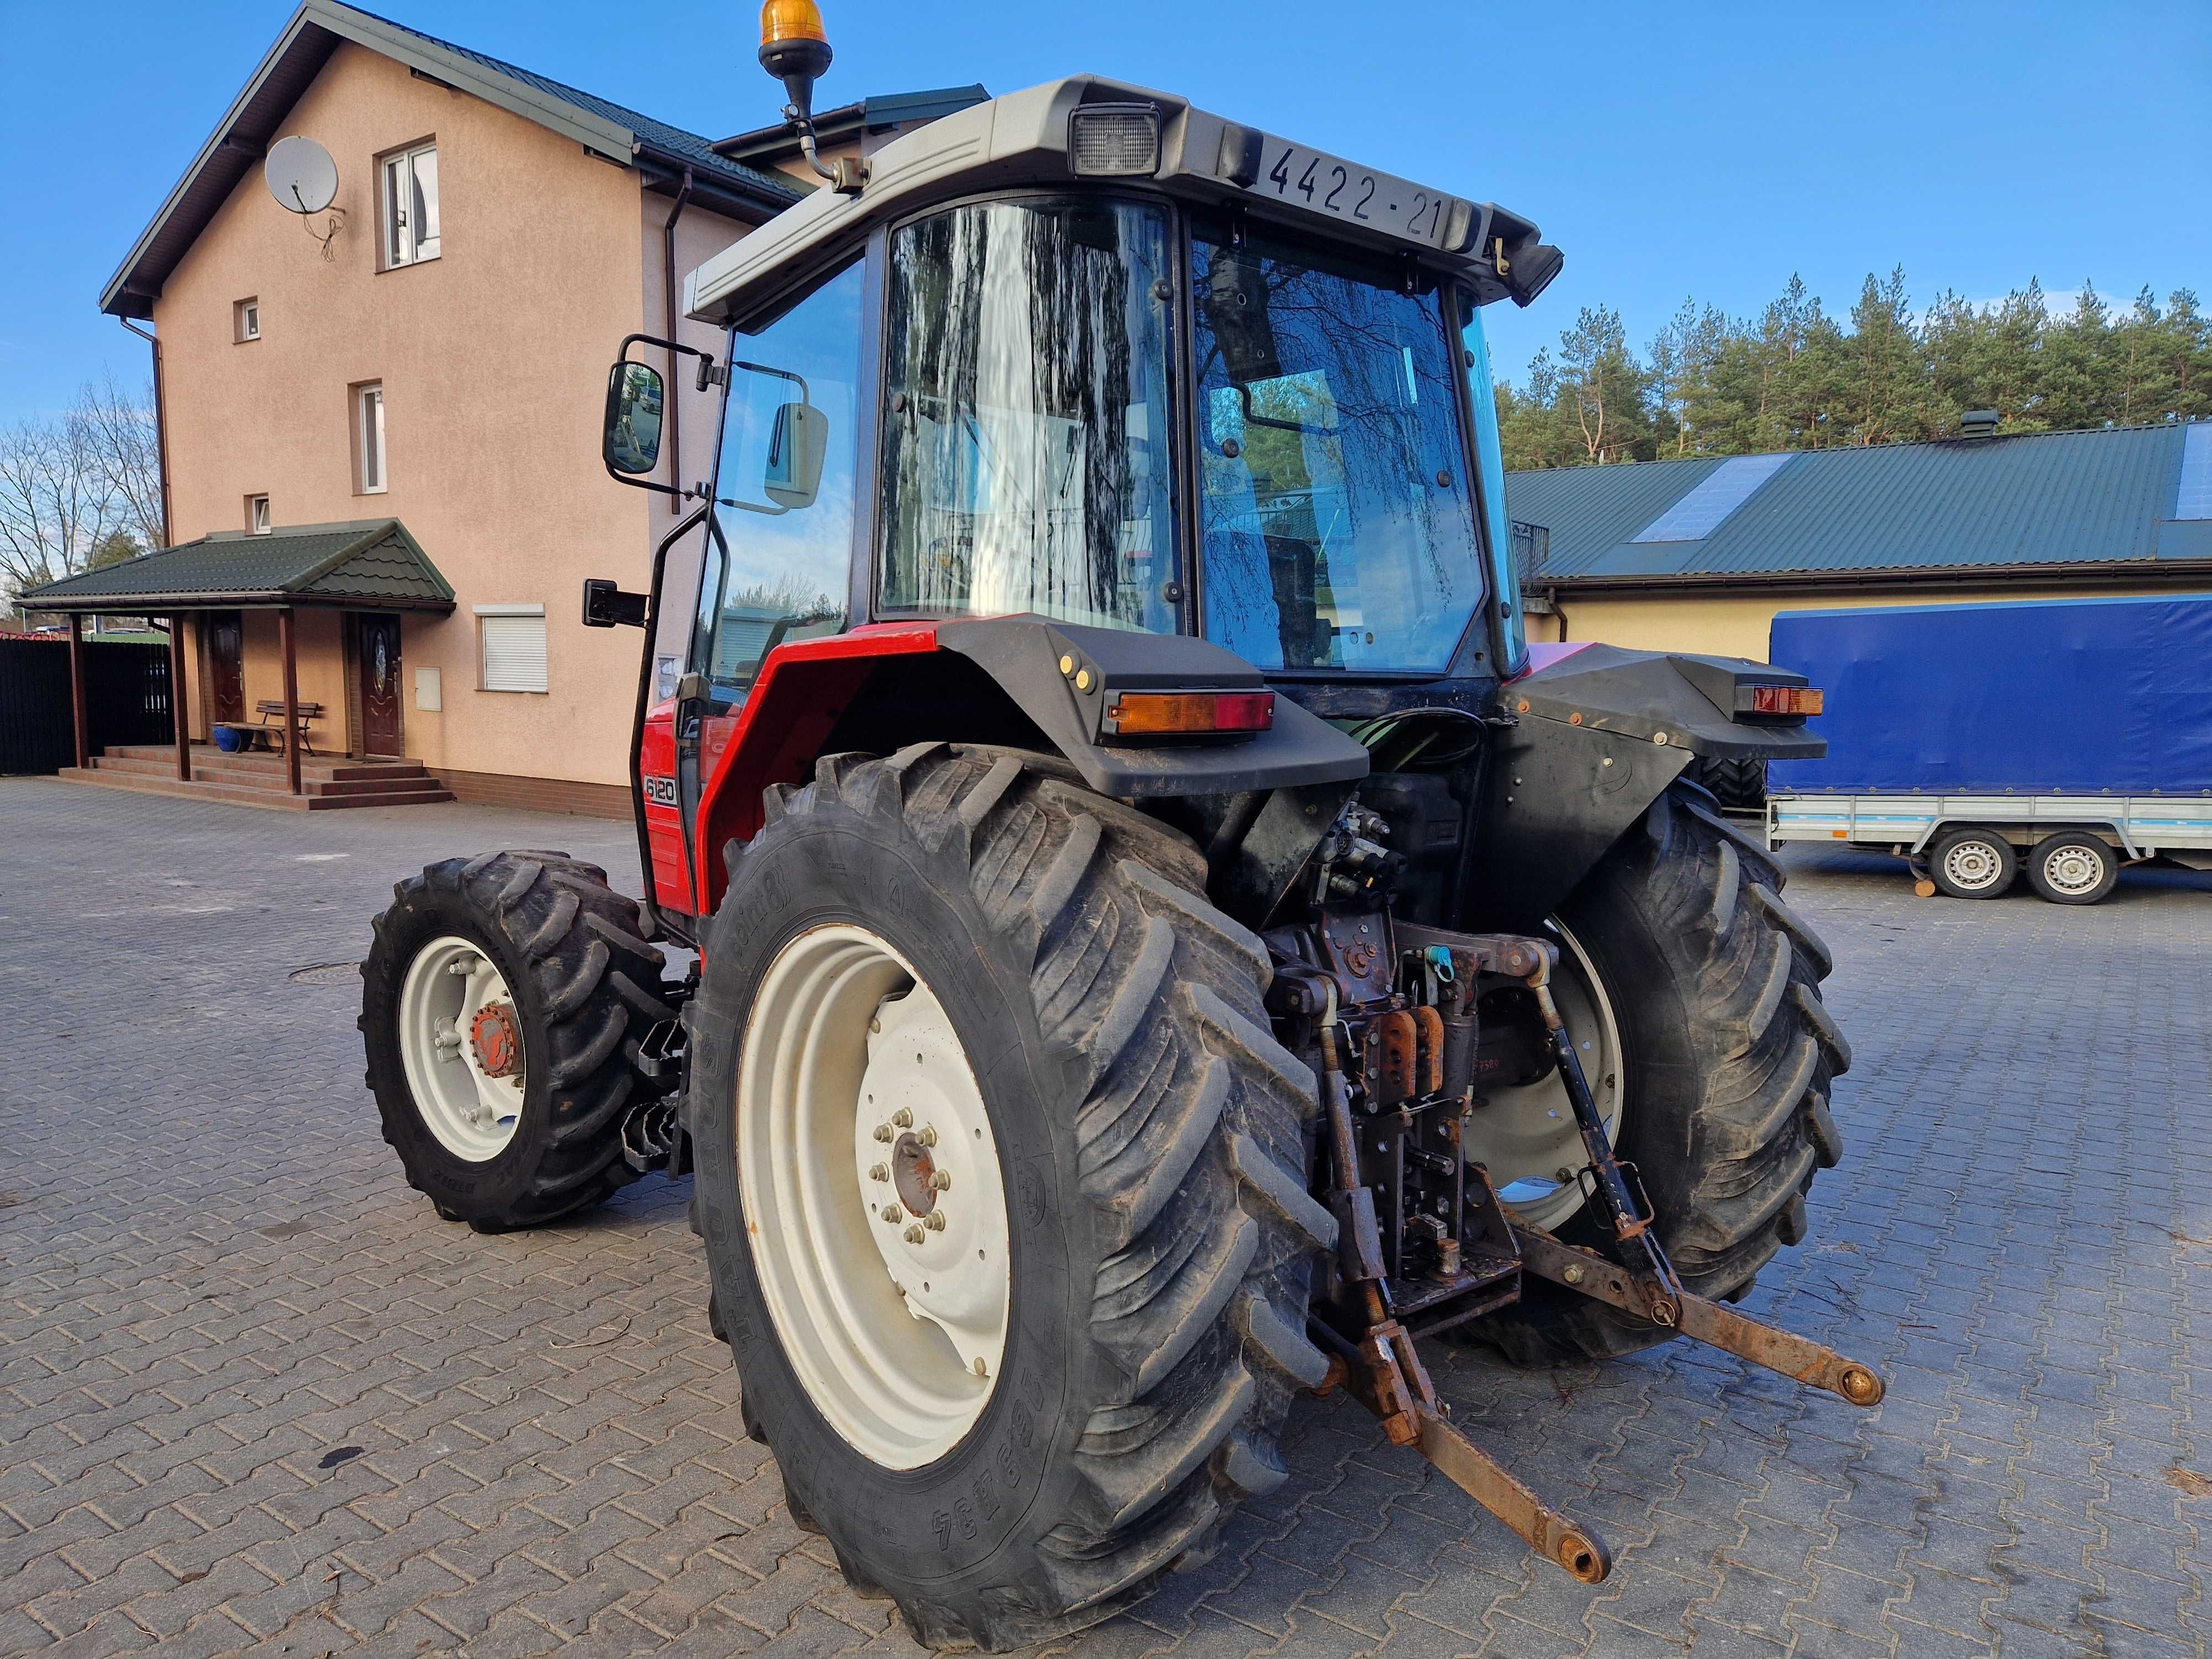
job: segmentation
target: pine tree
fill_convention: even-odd
[[[1496,387],[1503,443],[1509,468],[1608,464],[1620,460],[1927,441],[1958,436],[1964,411],[1993,408],[2003,433],[2069,430],[2212,417],[2212,325],[2192,290],[2175,289],[2162,307],[2148,287],[2118,312],[2087,283],[2063,313],[2054,314],[2035,278],[1994,304],[1977,305],[1946,289],[1916,317],[1901,267],[1883,277],[1869,273],[1847,320],[1831,318],[1797,275],[1755,319],[1735,320],[1687,298],[1640,358],[1626,343],[1619,313],[1602,306],[1583,308],[1553,351],[1540,351],[1523,386]]]

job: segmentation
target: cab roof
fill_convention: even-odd
[[[1158,166],[1150,179],[1176,196],[1200,204],[1239,203],[1256,220],[1316,230],[1346,244],[1417,253],[1428,264],[1468,283],[1482,304],[1506,293],[1493,264],[1500,240],[1509,252],[1537,240],[1534,223],[1488,203],[1475,203],[1389,175],[1360,171],[1402,198],[1431,201],[1431,236],[1419,240],[1305,206],[1291,191],[1260,190],[1253,162],[1270,143],[1279,155],[1285,142],[1199,108],[1175,94],[1088,74],[1056,80],[958,110],[889,143],[868,160],[866,182],[856,192],[842,193],[827,184],[698,267],[686,280],[685,310],[699,321],[741,324],[770,312],[834,262],[848,255],[868,229],[930,203],[980,191],[1067,183],[1076,177],[1070,161],[1071,118],[1079,108],[1102,105],[1151,106],[1159,114]]]

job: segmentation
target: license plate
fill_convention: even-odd
[[[1426,246],[1442,247],[1455,199],[1393,175],[1363,167],[1328,153],[1290,144],[1270,135],[1263,138],[1260,174],[1247,191],[1253,194],[1344,222],[1360,224]]]

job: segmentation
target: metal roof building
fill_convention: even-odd
[[[2043,591],[2119,595],[2178,586],[2212,588],[2212,421],[2091,431],[1961,438],[1947,441],[1517,472],[1507,476],[1508,510],[1516,522],[1541,527],[1522,574],[1533,612],[1552,611],[1558,636],[1762,657],[1766,622],[1779,605],[2016,598]]]

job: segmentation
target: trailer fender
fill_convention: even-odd
[[[1819,757],[1826,745],[1799,720],[1784,723],[1736,719],[1739,693],[1759,684],[1805,685],[1804,676],[1744,659],[1638,652],[1594,644],[1540,653],[1532,647],[1533,670],[1500,690],[1504,717],[1478,805],[1479,848],[1465,912],[1473,926],[1526,929],[1552,914],[1695,757],[1765,760]]]
[[[700,915],[711,914],[727,882],[719,850],[732,839],[749,842],[763,823],[764,789],[805,781],[820,755],[851,750],[887,754],[917,740],[1010,744],[1057,750],[1100,794],[1130,799],[1235,793],[1358,779],[1369,768],[1364,747],[1287,698],[1275,698],[1271,728],[1249,737],[1141,744],[1115,741],[1109,716],[1115,693],[1136,690],[1267,690],[1264,677],[1244,660],[1203,640],[1057,623],[1031,615],[866,626],[842,635],[782,644],[767,657],[701,796],[696,874]]]

